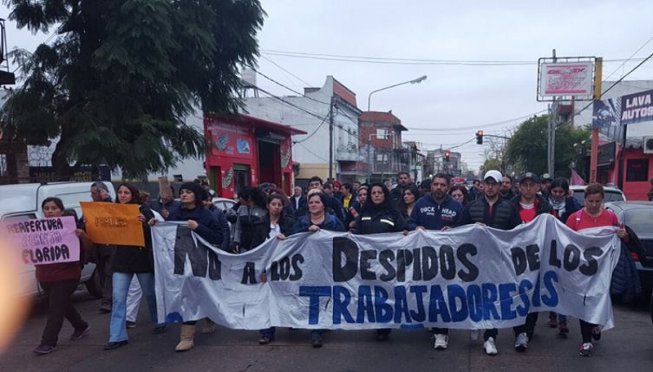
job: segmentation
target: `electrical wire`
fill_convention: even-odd
[[[278,68],[300,81],[307,86],[311,86],[311,84],[307,82],[298,76],[289,71],[271,59],[263,55],[260,57],[266,60]]]
[[[442,65],[465,66],[530,66],[537,65],[539,61],[511,60],[462,60],[403,58],[346,55],[315,53],[275,50],[261,50],[262,54],[295,58],[322,60],[346,62],[386,64],[413,65]],[[626,59],[605,59],[604,63],[620,62],[632,60],[639,60],[630,58]]]

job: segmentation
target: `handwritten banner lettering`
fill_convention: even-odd
[[[80,257],[80,245],[79,240],[76,234],[76,222],[73,216],[42,219],[37,219],[6,223],[4,226],[5,230],[14,242],[21,250],[21,256],[24,264],[43,265],[56,263],[75,262],[79,261]]]
[[[400,234],[357,235],[324,231],[294,235],[283,241],[272,239],[251,251],[238,255],[228,254],[213,247],[183,226],[166,223],[153,227],[156,289],[159,321],[187,321],[209,317],[220,324],[236,329],[261,329],[273,326],[327,329],[356,329],[418,327],[439,327],[463,329],[505,328],[523,324],[529,312],[556,311],[611,328],[613,320],[609,291],[611,273],[617,262],[619,245],[613,228],[599,228],[582,235],[569,229],[552,216],[544,215],[529,223],[507,232],[473,224],[441,232],[419,230],[406,235]],[[260,281],[264,271],[267,282]]]
[[[101,202],[80,202],[85,220],[86,230],[91,240],[97,244],[106,244],[130,246],[145,246],[143,226],[138,217],[140,213],[138,204],[125,204]]]

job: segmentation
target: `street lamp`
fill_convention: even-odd
[[[427,79],[427,75],[425,75],[418,78],[389,86],[375,90],[369,93],[368,98],[368,104],[367,111],[370,111],[370,107],[371,97],[374,93],[392,88],[402,85],[407,84],[417,84]]]

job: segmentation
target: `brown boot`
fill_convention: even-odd
[[[194,337],[196,325],[190,325],[182,324],[180,331],[180,341],[176,347],[176,351],[179,352],[190,350],[194,347]]]
[[[216,325],[213,321],[208,318],[205,319],[205,324],[201,330],[201,333],[204,334],[210,334],[215,332],[216,330]]]

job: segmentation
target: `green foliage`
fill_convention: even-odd
[[[534,117],[523,122],[507,144],[505,161],[512,166],[517,173],[528,171],[538,174],[547,173],[547,137],[548,115]],[[570,166],[573,162],[579,170],[585,169],[583,153],[584,154],[590,146],[590,130],[583,128],[575,128],[566,124],[557,126],[555,137],[555,164],[556,176],[563,176],[568,177],[570,173]]]
[[[112,168],[121,168],[126,177],[138,177],[150,172],[160,172],[175,164],[180,158],[200,156],[205,148],[203,135],[185,124],[183,118],[192,112],[193,105],[199,106],[204,112],[227,114],[236,112],[241,102],[236,93],[241,86],[237,68],[244,63],[254,65],[258,50],[256,34],[262,25],[264,13],[258,0],[112,0],[94,1],[72,0],[2,0],[13,10],[9,18],[32,31],[45,31],[58,26],[58,38],[50,45],[40,45],[34,53],[18,52],[14,54],[15,62],[22,66],[24,84],[8,100],[3,111],[6,132],[31,144],[44,144],[60,136],[52,159],[55,170],[62,174],[70,171],[70,164],[107,164]]]

